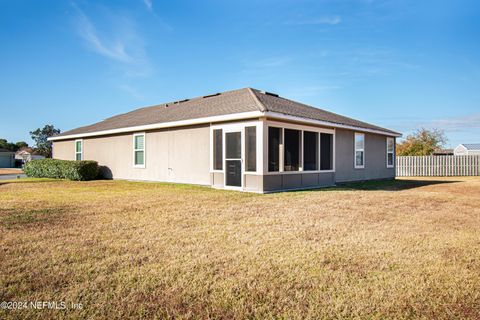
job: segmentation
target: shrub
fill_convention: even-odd
[[[30,161],[25,165],[24,170],[25,174],[29,177],[46,178],[51,178],[75,180],[92,180],[97,178],[99,170],[97,161],[74,161],[51,159],[39,159]]]

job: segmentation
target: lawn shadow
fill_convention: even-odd
[[[31,227],[46,226],[51,227],[60,224],[72,209],[71,207],[61,206],[63,207],[55,207],[39,209],[37,208],[15,208],[3,209],[0,212],[0,224],[7,229],[15,229],[27,227]]]
[[[455,183],[460,181],[448,180],[420,180],[414,179],[410,180],[406,179],[390,179],[388,180],[381,180],[363,181],[355,182],[339,183],[335,186],[327,189],[332,190],[352,190],[373,191],[377,191],[381,190],[386,191],[398,191],[412,189],[432,185]]]
[[[0,180],[0,186],[8,185],[9,184],[22,183],[20,184],[29,183],[36,183],[49,182],[64,181],[63,179],[43,178],[21,178],[17,179],[5,180]]]

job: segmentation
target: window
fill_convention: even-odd
[[[247,127],[246,126],[245,131],[246,157],[246,171],[256,171],[256,127],[252,126],[254,127]]]
[[[76,140],[75,143],[75,160],[79,161],[83,160],[83,140]]]
[[[145,166],[145,135],[146,134],[143,133],[139,134],[134,134],[134,166],[144,168]]]
[[[280,167],[280,154],[279,149],[280,151],[281,137],[281,130],[283,129],[273,127],[269,127],[268,130],[268,171],[279,171]]]
[[[320,138],[320,144],[321,148],[320,153],[320,170],[333,170],[333,134],[321,133]]]
[[[213,161],[214,161],[213,165],[213,169],[216,170],[222,170],[223,168],[223,134],[222,129],[215,129],[217,130],[213,130]]]
[[[316,132],[304,131],[304,140],[303,142],[304,146],[303,151],[304,149],[304,170],[307,171],[318,170],[318,133]]]
[[[390,168],[394,167],[394,138],[388,137],[387,138],[387,167]]]
[[[365,144],[365,137],[363,133],[355,133],[355,154],[354,167],[357,168],[364,168],[364,164],[365,154],[364,150]]]
[[[285,143],[284,152],[284,171],[299,171],[300,157],[300,140],[301,136],[299,130],[288,129],[284,129],[284,139]]]

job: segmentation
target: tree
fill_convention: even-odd
[[[398,144],[396,149],[397,155],[402,156],[417,156],[430,155],[436,150],[443,148],[447,141],[447,139],[443,131],[436,129],[429,130],[422,128],[417,130],[412,134],[408,136],[405,140]]]
[[[32,139],[35,143],[37,152],[42,155],[48,158],[52,157],[52,142],[47,139],[61,132],[58,128],[57,130],[53,125],[46,125],[41,129],[39,128],[34,131],[31,131],[30,134]]]
[[[2,149],[6,149],[12,151],[16,151],[20,149],[19,145],[17,144],[21,142],[13,143],[9,142],[5,139],[0,139],[0,148]],[[21,143],[25,143],[27,147],[29,145],[24,142]]]
[[[7,140],[5,139],[0,139],[0,148],[2,149],[6,149],[10,150],[9,148],[9,144]]]
[[[15,144],[17,148],[17,150],[21,150],[20,149],[28,147],[28,143],[27,143],[24,141],[19,141],[15,143]]]

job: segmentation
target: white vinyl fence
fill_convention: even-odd
[[[396,156],[396,176],[475,176],[480,176],[480,155],[469,155],[467,156]]]

